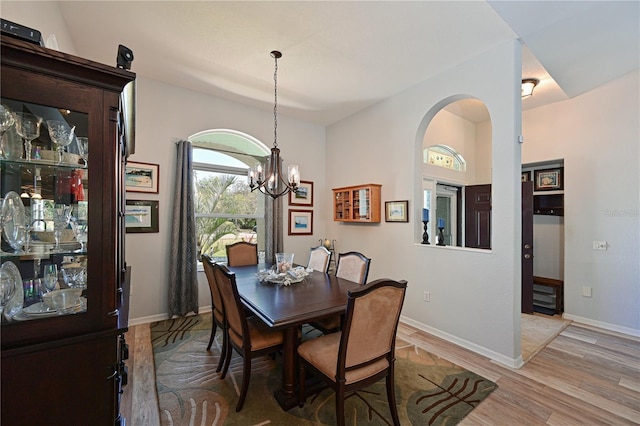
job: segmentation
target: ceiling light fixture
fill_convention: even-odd
[[[539,82],[539,80],[537,79],[523,79],[522,81],[521,92],[521,98],[526,98],[532,95],[534,89]]]
[[[248,174],[248,182],[252,191],[258,189],[263,193],[270,196],[275,199],[290,192],[296,193],[300,184],[300,177],[299,170],[297,165],[288,165],[287,181],[283,178],[281,170],[282,165],[280,157],[280,152],[277,142],[277,76],[278,66],[277,61],[283,54],[278,51],[273,51],[269,54],[275,59],[274,84],[274,141],[270,156],[265,158],[265,163],[258,162],[253,169],[249,169]]]

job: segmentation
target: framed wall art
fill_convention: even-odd
[[[297,193],[289,192],[289,205],[300,206],[313,207],[313,182],[309,181],[301,181]]]
[[[295,210],[289,209],[289,222],[288,235],[313,235],[313,210]]]
[[[408,222],[408,200],[404,200],[402,201],[391,201],[385,202],[385,222]]]
[[[557,190],[563,190],[563,167],[557,167],[559,168],[542,169],[534,171],[534,191]]]
[[[159,193],[158,183],[159,181],[159,164],[134,162],[128,161],[126,165],[125,176],[125,186],[127,192],[155,193]]]
[[[139,200],[126,200],[125,219],[125,227],[127,233],[159,233],[159,218],[158,220],[159,205],[159,201]]]

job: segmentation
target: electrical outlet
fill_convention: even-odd
[[[426,302],[430,302],[430,292],[426,291],[424,293],[424,301]]]
[[[592,287],[584,286],[582,288],[582,296],[585,297],[592,297]]]
[[[607,249],[607,242],[605,241],[593,241],[593,250],[601,250],[606,251]]]

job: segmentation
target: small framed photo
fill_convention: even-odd
[[[158,220],[159,205],[159,201],[139,200],[126,200],[125,219],[125,227],[127,233],[159,233],[159,218]]]
[[[313,210],[295,210],[289,209],[289,222],[288,235],[313,235]]]
[[[126,165],[125,176],[125,186],[127,192],[156,193],[155,194],[159,193],[158,183],[159,181],[159,164],[144,163],[128,161]]]
[[[298,206],[302,206],[313,207],[313,182],[309,181],[301,181],[298,189],[297,193],[289,192],[289,205]]]
[[[554,168],[535,170],[534,173],[535,178],[534,181],[534,191],[555,190],[563,190],[563,167],[558,168]]]
[[[531,171],[523,171],[521,177],[521,182],[526,182],[531,181]]]
[[[408,200],[404,200],[402,201],[391,201],[385,202],[385,222],[409,222],[408,213]]]

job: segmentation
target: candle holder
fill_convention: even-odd
[[[444,241],[444,235],[443,230],[444,232],[444,227],[438,227],[439,231],[437,239],[438,240],[436,245],[441,246],[446,246],[445,242]]]
[[[423,231],[422,238],[422,244],[430,244],[429,240],[428,229],[428,225],[429,221],[422,221],[423,223],[424,233]]]

